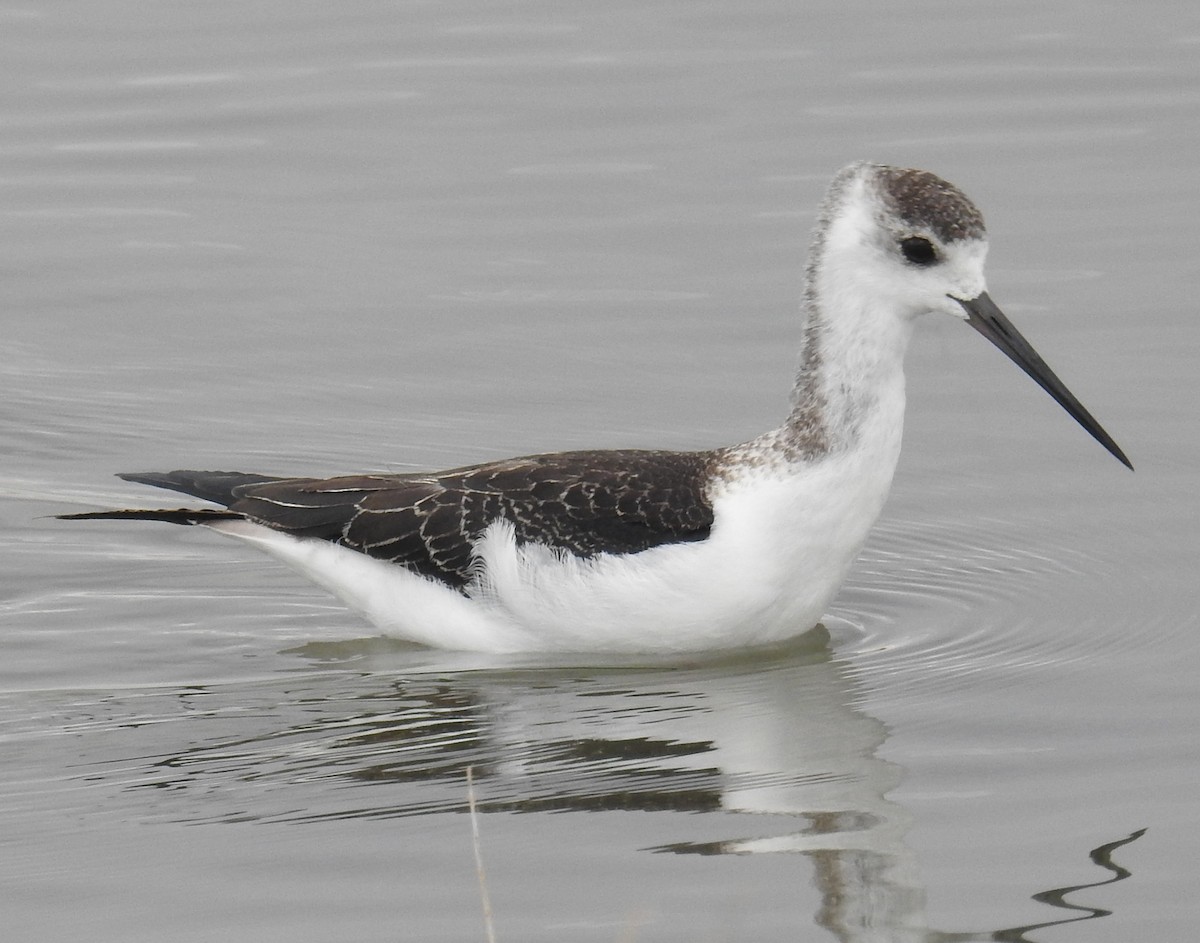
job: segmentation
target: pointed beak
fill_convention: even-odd
[[[956,299],[967,312],[967,322],[1011,359],[1048,393],[1085,429],[1116,458],[1132,470],[1133,466],[1117,444],[1058,378],[1036,351],[995,304],[987,293],[983,293],[969,300]]]

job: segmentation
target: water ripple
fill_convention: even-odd
[[[830,624],[840,650],[850,652],[876,675],[908,677],[915,684],[909,695],[968,684],[978,674],[1007,675],[1017,685],[1033,671],[1132,654],[1151,636],[1161,638],[1178,614],[1159,612],[1157,625],[1141,617],[1136,600],[1124,599],[1112,606],[1111,587],[1118,586],[1129,548],[1095,541],[1078,541],[1043,527],[1040,521],[963,520],[895,521],[882,524],[836,604]]]

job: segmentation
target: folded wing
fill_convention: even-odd
[[[115,511],[68,515],[75,518],[130,517],[194,524],[238,516],[293,535],[328,540],[461,588],[470,580],[473,544],[495,520],[509,521],[519,543],[535,542],[584,558],[601,553],[634,553],[667,543],[705,539],[714,519],[704,483],[713,457],[710,453],[626,450],[558,453],[525,457],[432,474],[366,475],[329,478],[285,478],[229,472],[181,471],[125,474],[122,478],[186,493],[226,506],[227,510]]]

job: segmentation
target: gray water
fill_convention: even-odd
[[[99,1],[0,7],[0,249],[4,339],[0,367],[0,911],[8,940],[484,940],[466,786],[471,769],[488,887],[499,940],[1194,940],[1196,919],[1199,502],[1197,259],[1200,21],[1194,4],[736,3],[139,3]],[[287,570],[211,534],[150,524],[58,523],[50,514],[146,500],[113,472],[186,466],[307,474],[453,465],[542,450],[615,446],[699,447],[744,440],[779,421],[793,369],[800,270],[815,207],[832,172],[859,157],[928,168],[961,185],[985,211],[992,236],[990,291],[1134,460],[1131,476],[994,350],[956,323],[922,323],[910,353],[907,443],[886,515],[822,629],[776,651],[667,664],[451,656],[388,640]]]

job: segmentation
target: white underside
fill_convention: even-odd
[[[303,573],[374,623],[386,634],[442,648],[474,651],[681,652],[739,647],[779,641],[806,632],[819,621],[846,576],[886,498],[899,445],[898,427],[894,447],[869,457],[856,449],[800,469],[772,467],[749,471],[714,496],[715,523],[707,540],[658,547],[636,554],[577,559],[532,543],[518,548],[510,525],[498,521],[475,547],[481,568],[465,595],[399,567],[322,540],[293,537],[243,520],[210,524],[214,530],[248,541]]]

